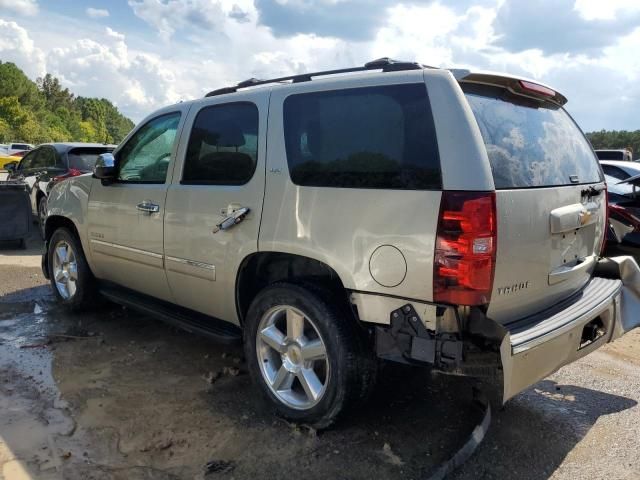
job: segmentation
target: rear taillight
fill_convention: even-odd
[[[53,177],[52,182],[57,183],[63,180],[81,175],[84,173],[78,169],[70,168],[67,173],[66,173],[62,175]]]
[[[470,192],[444,191],[442,197],[436,241],[434,264],[434,283],[433,292],[434,302],[461,305],[481,305],[489,302],[492,291],[496,248],[496,211],[495,192]]]

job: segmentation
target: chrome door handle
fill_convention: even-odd
[[[150,201],[146,200],[136,205],[138,206],[135,207],[139,210],[149,214],[155,213],[159,212],[160,209],[159,205],[153,203]]]
[[[250,209],[246,207],[242,207],[234,211],[215,226],[212,233],[216,233],[222,230],[227,230],[233,226],[243,221],[248,213],[249,213]]]

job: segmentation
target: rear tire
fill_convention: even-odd
[[[362,331],[348,308],[335,300],[336,296],[313,285],[300,286],[287,283],[278,283],[263,289],[252,302],[247,315],[245,326],[245,354],[252,379],[279,415],[289,420],[307,424],[317,429],[327,428],[342,414],[363,399],[371,389],[375,378],[376,361],[372,351],[367,345]]]
[[[50,239],[47,255],[48,269],[50,273],[50,281],[55,295],[58,301],[73,311],[83,310],[96,301],[97,291],[95,279],[86,261],[79,239],[68,228],[57,228]]]

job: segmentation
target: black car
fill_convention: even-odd
[[[84,174],[92,171],[98,155],[113,151],[116,146],[86,143],[52,143],[41,145],[27,153],[16,167],[10,170],[9,180],[21,180],[27,183],[30,195],[32,211],[38,218],[42,234],[44,235],[44,221],[46,214],[46,199],[51,189],[55,184],[68,178]]]

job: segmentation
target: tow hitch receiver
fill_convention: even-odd
[[[584,348],[596,341],[602,337],[607,333],[606,328],[603,322],[600,317],[599,317],[586,324],[583,328],[579,350]]]

